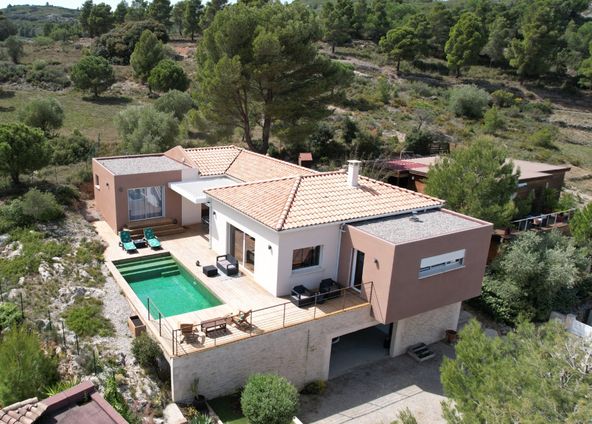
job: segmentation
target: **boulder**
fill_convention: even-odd
[[[175,403],[171,403],[166,406],[163,412],[164,422],[166,424],[186,424],[188,421],[183,415],[179,407]]]

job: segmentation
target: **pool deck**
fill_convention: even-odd
[[[186,232],[160,238],[163,250],[155,251],[148,248],[139,249],[137,253],[129,254],[119,247],[119,236],[103,221],[98,221],[93,224],[97,232],[108,245],[104,254],[106,264],[131,306],[138,314],[159,342],[169,357],[184,355],[273,331],[354,309],[365,307],[370,308],[368,302],[355,293],[348,290],[341,297],[327,301],[321,305],[298,308],[287,299],[273,296],[255,282],[250,274],[242,270],[239,276],[229,277],[221,273],[215,277],[208,277],[202,273],[201,266],[216,263],[216,253],[209,248],[207,229],[201,225],[186,226]],[[157,254],[169,252],[213,293],[224,303],[219,306],[156,320],[152,319],[148,320],[148,311],[115,267],[113,261]],[[251,310],[254,311],[252,315],[252,328],[244,330],[228,324],[226,331],[220,331],[210,337],[203,335],[193,344],[181,342],[181,333],[173,334],[183,322],[198,325],[203,321]],[[196,260],[200,261],[200,267],[196,267]]]

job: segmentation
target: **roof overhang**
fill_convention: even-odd
[[[206,195],[204,191],[211,188],[215,188],[236,185],[237,181],[225,176],[218,176],[214,177],[202,177],[196,180],[173,182],[168,183],[169,188],[179,194],[186,199],[195,204],[205,203],[207,200]]]

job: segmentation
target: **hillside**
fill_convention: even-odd
[[[1,10],[5,16],[16,24],[19,29],[23,28],[27,29],[27,35],[38,35],[42,34],[43,26],[46,23],[60,23],[71,22],[77,20],[79,12],[78,10],[49,5],[44,6],[28,5],[11,5]]]

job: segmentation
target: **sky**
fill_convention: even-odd
[[[5,8],[8,4],[15,5],[20,5],[24,4],[33,5],[45,5],[48,0],[0,0],[0,9]],[[49,4],[56,6],[60,6],[75,9],[80,7],[85,0],[49,0]],[[109,4],[114,8],[121,0],[94,0],[94,3],[99,3],[103,2]],[[175,3],[180,0],[171,0],[171,4]],[[128,0],[129,4],[130,0]]]

